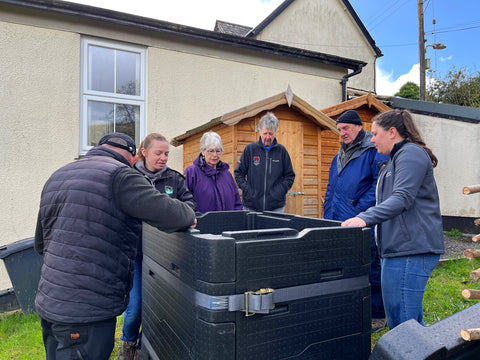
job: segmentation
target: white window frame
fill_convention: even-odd
[[[93,147],[88,144],[88,101],[96,101],[114,104],[126,104],[139,106],[140,111],[138,128],[139,130],[138,138],[133,140],[138,140],[138,142],[146,136],[146,124],[147,74],[146,70],[147,64],[146,59],[147,48],[113,41],[84,37],[81,41],[81,77],[80,92],[80,134],[79,151],[81,156],[85,154]],[[112,49],[140,53],[140,95],[129,95],[89,90],[88,85],[88,46],[92,45]]]

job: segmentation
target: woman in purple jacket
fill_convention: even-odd
[[[212,130],[203,135],[200,141],[201,152],[191,165],[185,170],[186,184],[197,203],[197,211],[203,213],[211,211],[219,211],[242,210],[242,204],[236,184],[229,170],[229,165],[221,161],[221,157],[223,153],[223,145],[220,136]]]

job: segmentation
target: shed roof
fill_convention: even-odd
[[[174,137],[171,142],[175,147],[183,144],[184,140],[191,136],[204,131],[218,124],[222,123],[229,126],[233,126],[242,120],[256,115],[263,111],[272,110],[281,105],[286,105],[297,110],[317,125],[321,127],[330,129],[334,134],[338,135],[335,121],[321,111],[316,109],[305,101],[294,94],[289,85],[285,92],[284,92],[243,107],[225,114],[193,129],[189,130],[184,134]]]
[[[369,93],[347,101],[322,109],[320,110],[328,116],[332,117],[341,114],[346,111],[352,109],[357,109],[362,106],[367,104],[368,108],[373,108],[380,112],[391,110],[391,108],[378,99],[373,95],[369,91]]]

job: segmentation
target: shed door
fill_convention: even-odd
[[[287,201],[285,212],[288,213],[312,217],[321,217],[322,209],[320,190],[320,176],[321,170],[320,137],[321,129],[309,121],[287,120],[282,117],[277,134],[277,141],[286,147],[292,160],[294,170],[296,175],[294,184],[287,194]]]

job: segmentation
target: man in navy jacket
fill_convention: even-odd
[[[286,195],[288,191],[294,183],[295,175],[289,154],[284,146],[278,143],[275,137],[278,129],[278,120],[272,112],[267,112],[259,121],[260,138],[258,142],[253,142],[247,145],[244,150],[234,172],[236,181],[238,186],[242,191],[242,199],[243,205],[245,210],[283,212],[286,204]]]
[[[121,133],[109,133],[101,139],[98,146],[90,150],[83,159],[71,163],[57,170],[47,181],[42,192],[35,237],[35,249],[44,259],[35,303],[37,312],[41,318],[42,331],[47,360],[74,359],[89,359],[108,360],[114,345],[116,317],[124,312],[129,300],[129,293],[132,286],[134,263],[143,221],[164,231],[175,231],[184,230],[196,224],[195,213],[188,205],[159,192],[137,171],[130,167],[137,155],[135,143],[129,136]]]
[[[371,142],[372,134],[364,130],[362,121],[358,113],[354,110],[348,110],[337,119],[337,128],[342,139],[341,147],[331,164],[324,207],[324,218],[333,220],[344,221],[375,205],[375,193],[379,170],[378,163],[387,160],[388,156],[379,154]],[[381,271],[380,262],[372,229],[371,252],[371,268],[370,279],[372,295],[372,332],[382,331],[386,324],[385,314],[383,306],[380,277]]]

